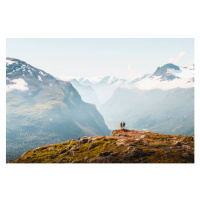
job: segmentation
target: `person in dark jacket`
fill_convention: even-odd
[[[123,126],[122,122],[120,124],[122,130],[122,126]]]

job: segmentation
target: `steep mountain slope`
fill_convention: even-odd
[[[75,139],[85,135],[89,136],[96,135],[106,135],[110,132],[106,126],[103,118],[94,105],[83,102],[79,94],[69,82],[59,81],[49,74],[32,66],[21,60],[11,58],[7,58],[6,69],[6,78],[7,84],[6,88],[7,92],[7,136],[6,134],[7,161],[20,156],[23,152],[38,146],[56,143],[65,141],[71,138]]]
[[[79,93],[81,96],[82,100],[88,103],[92,103],[96,105],[98,108],[100,105],[100,103],[96,94],[94,90],[91,86],[85,86],[81,84],[75,79],[71,79],[70,82],[73,86]]]
[[[10,162],[11,163],[194,163],[194,136],[166,135],[156,133],[140,131],[130,130],[116,130],[112,131],[111,135],[106,137],[104,136],[97,136],[80,138],[77,140],[69,140],[63,143],[58,144],[39,147],[24,153],[22,156]]]
[[[190,135],[194,134],[194,88],[190,88],[186,89],[180,88],[169,90],[161,90],[157,89],[153,90],[148,90],[130,89],[119,88],[115,92],[111,99],[103,105],[101,110],[100,110],[103,115],[106,122],[111,129],[116,129],[119,125],[120,121],[125,121],[128,128],[141,130],[142,129],[148,129],[149,131],[158,132],[165,134],[173,134]]]

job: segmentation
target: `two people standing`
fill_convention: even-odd
[[[121,129],[125,129],[125,122],[122,122],[120,123]]]

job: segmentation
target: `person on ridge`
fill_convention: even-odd
[[[125,122],[123,122],[123,129],[125,129]]]
[[[122,130],[122,121],[120,124]]]

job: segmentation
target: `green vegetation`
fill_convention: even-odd
[[[10,162],[17,163],[187,163],[194,163],[194,136],[166,135],[155,133],[140,131],[116,130],[111,133],[111,136],[99,136],[87,137],[81,138],[77,140],[69,140],[63,143],[39,147],[29,151],[25,153],[19,158]]]

